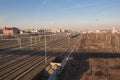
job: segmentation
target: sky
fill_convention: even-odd
[[[120,29],[120,0],[0,0],[0,27],[8,26],[9,27],[14,26],[12,27],[27,28],[38,28],[42,27],[51,28],[56,28],[75,29],[97,29],[109,29],[113,27]]]

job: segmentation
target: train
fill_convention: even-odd
[[[81,34],[77,33],[67,33],[66,36],[68,38],[75,38]]]

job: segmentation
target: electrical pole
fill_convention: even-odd
[[[19,46],[20,49],[21,47],[21,40],[18,36],[17,38]]]
[[[46,31],[45,30],[47,29],[44,29],[44,35],[45,47],[45,63],[47,63],[47,51],[46,47],[47,47],[46,35]]]
[[[32,36],[31,34],[30,43],[31,41],[31,47],[32,45]]]
[[[98,24],[98,19],[96,19],[96,41],[98,38],[97,32]]]

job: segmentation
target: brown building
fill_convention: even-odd
[[[20,30],[19,29],[14,27],[13,28],[9,28],[5,27],[3,29],[3,34],[8,35],[13,35],[21,33],[20,32]]]

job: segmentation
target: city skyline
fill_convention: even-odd
[[[120,0],[58,0],[60,1],[56,0],[10,0],[12,1],[6,0],[0,0],[0,27],[7,26],[13,26],[21,28],[34,28],[34,27],[38,28],[42,26],[46,27],[47,28],[59,28],[74,29],[78,30],[79,29],[110,29],[113,27],[120,29],[120,25],[119,20],[120,22],[120,15],[119,17],[120,12],[119,7],[120,9]]]

